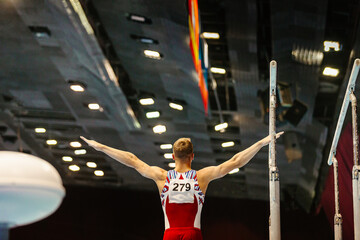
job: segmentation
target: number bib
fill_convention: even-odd
[[[195,183],[193,179],[188,179],[184,178],[186,179],[176,179],[175,181],[171,181],[170,183],[169,190],[169,203],[194,203],[194,185]]]

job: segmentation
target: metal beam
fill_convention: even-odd
[[[269,236],[270,240],[281,240],[280,217],[280,194],[279,173],[278,169],[276,165],[276,154],[275,150],[276,138],[276,86],[277,64],[274,60],[270,62],[270,85],[269,92],[270,97],[269,104],[270,102],[269,111],[269,134],[271,137],[271,141],[269,147],[269,182],[270,204],[269,231]]]

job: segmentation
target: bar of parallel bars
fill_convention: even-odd
[[[349,80],[340,112],[338,120],[333,139],[328,160],[328,164],[331,165],[333,157],[336,155],[336,150],[338,142],[341,132],[343,124],[345,118],[349,103],[350,93],[354,92],[356,80],[359,72],[360,66],[360,59],[355,59],[354,63]]]
[[[270,61],[270,72],[269,105],[269,133],[271,140],[269,147],[269,188],[270,206],[269,229],[269,236],[270,240],[281,240],[280,217],[280,192],[279,177],[279,173],[278,169],[276,165],[276,152],[275,148],[276,140],[276,85],[277,65],[276,61]]]
[[[350,94],[350,98],[352,109],[352,125],[353,147],[353,156],[354,164],[352,172],[352,179],[353,195],[354,229],[354,239],[356,240],[360,240],[360,206],[359,185],[360,187],[359,180],[359,175],[360,171],[358,159],[358,135],[357,128],[358,130],[357,123],[357,100],[353,92]]]

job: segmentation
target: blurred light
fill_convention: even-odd
[[[152,39],[150,38],[140,38],[140,42],[144,43],[153,44],[156,42]]]
[[[72,141],[74,142],[70,142],[70,146],[76,148],[78,148],[82,146],[80,142],[76,141]]]
[[[100,109],[100,105],[96,103],[90,103],[89,105],[88,103],[88,108],[92,110],[99,110]]]
[[[145,17],[137,15],[135,15],[131,14],[130,17],[130,18],[132,21],[141,22],[145,22]]]
[[[220,145],[224,148],[229,147],[235,146],[234,145],[236,144],[232,141],[228,141],[230,142],[225,142]]]
[[[171,149],[172,148],[172,144],[161,144],[160,147],[162,149]]]
[[[38,133],[45,133],[46,131],[46,129],[44,128],[35,128],[35,132]]]
[[[71,171],[79,171],[80,169],[80,167],[76,165],[70,165],[69,168]]]
[[[154,100],[151,98],[142,98],[144,99],[140,99],[139,101],[141,105],[153,105],[154,104]]]
[[[94,173],[96,176],[104,176],[104,172],[101,170],[95,170]]]
[[[292,53],[292,59],[295,60],[295,61],[305,65],[311,65],[320,66],[323,60],[324,55],[322,51],[318,51],[316,50],[310,49],[300,46],[295,45],[293,48]]]
[[[86,150],[84,149],[77,149],[79,150],[75,150],[74,153],[77,155],[81,155],[86,154]]]
[[[158,134],[162,134],[162,133],[166,132],[166,126],[162,125],[155,125],[157,126],[153,127],[153,132]]]
[[[158,118],[160,116],[160,112],[158,111],[154,111],[152,112],[148,112],[147,111],[146,116],[148,119],[153,118]]]
[[[225,72],[227,71],[223,68],[211,67],[210,70],[212,73],[223,74],[227,73]]]
[[[46,143],[49,145],[56,145],[57,143],[57,141],[53,139],[49,139],[51,140],[47,140]]]
[[[328,76],[336,77],[339,73],[339,69],[337,69],[329,67],[325,67],[323,71],[323,75]]]
[[[171,168],[175,168],[176,165],[175,162],[172,162],[167,165]]]
[[[168,159],[172,159],[173,157],[172,158],[172,153],[165,153],[164,156],[164,158]]]
[[[239,168],[235,168],[237,169],[233,169],[233,170],[229,172],[229,174],[233,174],[239,172]]]
[[[325,52],[329,52],[331,48],[332,49],[335,51],[340,51],[340,43],[335,41],[324,41],[324,50]]]
[[[208,39],[219,39],[220,37],[219,33],[213,32],[203,32],[202,34],[203,38]]]
[[[146,57],[156,59],[161,59],[161,56],[159,52],[150,50],[144,50],[144,53]]]
[[[183,106],[182,105],[170,102],[169,105],[171,108],[181,111],[183,110]]]
[[[87,162],[86,165],[90,168],[96,168],[97,166],[98,165],[94,162]]]
[[[228,127],[228,123],[226,122],[219,124],[215,126],[215,131],[219,131],[223,130]]]
[[[82,86],[78,84],[72,84],[71,86],[70,84],[70,89],[76,92],[84,92],[85,88]]]
[[[63,155],[62,160],[66,162],[70,162],[73,161],[73,158],[69,156],[64,156]]]

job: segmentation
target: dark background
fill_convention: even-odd
[[[67,195],[58,211],[48,218],[42,221],[26,226],[13,229],[10,233],[10,240],[50,240],[85,240],[99,239],[103,240],[124,239],[135,240],[142,239],[157,240],[162,239],[164,227],[163,215],[158,194],[154,191],[144,192],[139,191],[88,187],[67,186]],[[227,199],[208,197],[203,208],[202,223],[203,238],[207,240],[254,239],[268,239],[268,223],[269,209],[268,202],[263,201]],[[333,234],[329,224],[323,212],[316,216],[307,214],[302,209],[291,210],[286,206],[282,206],[281,218],[282,230],[282,239],[331,239]]]

